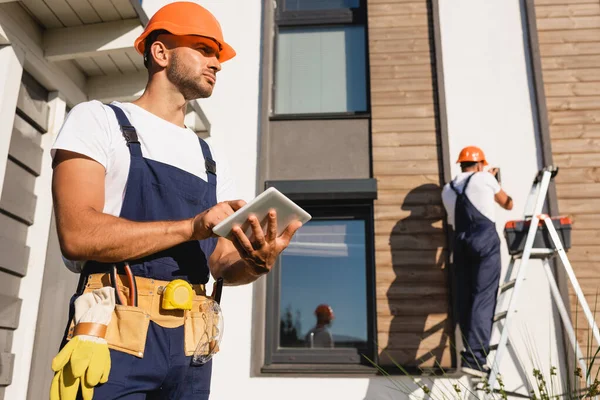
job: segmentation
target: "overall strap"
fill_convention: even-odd
[[[142,157],[141,146],[137,134],[136,129],[132,125],[122,109],[119,107],[112,104],[105,104],[113,110],[115,114],[123,135],[123,136],[127,143],[131,156]]]
[[[216,167],[216,162],[212,159],[212,155],[209,147],[207,143],[201,138],[199,138],[200,143],[205,160],[205,166],[207,174],[208,182],[211,184],[216,186],[217,182]]]
[[[451,188],[456,194],[458,196],[465,194],[466,194],[466,190],[469,184],[472,177],[473,177],[475,173],[472,173],[467,179],[461,193],[457,188],[456,188],[454,180],[450,182],[450,186]]]
[[[467,188],[470,182],[470,181],[476,173],[477,172],[473,172],[467,179],[464,186],[463,191],[463,193],[467,194],[466,193]]]

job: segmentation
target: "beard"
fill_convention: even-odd
[[[207,98],[211,96],[213,89],[211,85],[203,81],[202,76],[195,78],[192,75],[190,70],[183,65],[175,51],[172,55],[172,61],[166,72],[168,80],[175,85],[186,101],[202,98]]]

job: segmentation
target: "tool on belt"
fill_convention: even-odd
[[[116,264],[112,266],[110,274],[111,286],[115,289],[116,295],[117,304],[122,305],[130,304],[128,305],[138,306],[137,290],[137,286],[135,278],[127,262],[126,264],[125,262],[124,267],[129,283],[129,304],[125,299],[122,293],[118,290],[117,283],[117,269]]]
[[[107,382],[111,365],[109,348],[143,358],[148,323],[151,319],[160,325],[171,327],[184,326],[185,352],[192,357],[191,365],[201,365],[209,361],[218,352],[223,330],[223,316],[220,306],[223,284],[222,277],[215,282],[211,297],[206,296],[202,285],[193,285],[181,279],[167,282],[134,276],[129,265],[124,264],[125,275],[118,275],[116,265],[106,274],[93,274],[87,277],[84,291],[75,301],[75,314],[69,330],[68,342],[52,361],[52,368],[55,373],[51,388],[50,400],[75,400],[80,389],[84,400],[92,400],[95,385]],[[153,295],[161,295],[161,301],[154,307]]]
[[[79,296],[75,301],[75,312],[73,337],[62,349],[52,361],[52,368],[55,373],[51,386],[50,400],[75,400],[80,387],[83,400],[92,400],[95,386],[108,380],[111,364],[109,349],[105,335],[115,307],[115,293],[112,287],[103,287]]]

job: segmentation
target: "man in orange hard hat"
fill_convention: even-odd
[[[500,238],[497,233],[495,223],[495,202],[508,211],[513,208],[513,201],[502,189],[497,179],[498,169],[494,168],[484,171],[488,163],[482,150],[474,146],[468,146],[461,151],[457,161],[460,165],[462,172],[443,188],[442,195],[443,203],[448,215],[448,222],[454,229],[453,263],[456,276],[459,322],[465,347],[462,353],[462,368],[464,372],[479,376],[486,376],[489,371],[485,358],[489,352],[489,345],[501,269]]]
[[[51,363],[55,374],[51,390],[51,400],[93,399],[209,399],[212,357],[217,352],[222,320],[219,306],[220,284],[231,285],[249,284],[270,271],[279,255],[287,246],[301,223],[295,220],[278,236],[276,211],[271,211],[264,231],[256,217],[248,218],[253,234],[249,237],[238,227],[234,228],[231,240],[216,236],[212,230],[218,223],[242,207],[245,202],[236,198],[230,173],[223,158],[184,124],[187,102],[212,95],[222,63],[235,57],[235,51],[224,39],[219,23],[208,10],[193,2],[172,2],[156,12],[135,44],[148,70],[149,77],[145,93],[133,102],[104,104],[94,101],[79,104],[70,111],[53,147],[53,192],[59,240],[66,266],[81,276],[71,304],[70,321],[59,353]],[[211,274],[219,284],[209,298],[205,288]]]
[[[326,304],[320,304],[314,311],[317,321],[316,326],[311,329],[307,334],[305,338],[305,343],[312,348],[334,348],[334,343],[332,335],[328,328],[335,317],[332,308]]]

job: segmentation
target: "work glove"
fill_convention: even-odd
[[[107,342],[104,338],[106,328],[110,322],[115,305],[115,293],[113,287],[104,287],[79,296],[75,301],[75,335],[63,348],[52,361],[52,369],[55,373],[50,390],[50,400],[76,400],[80,387],[83,400],[92,400],[95,385],[107,382],[111,366],[110,354]]]

